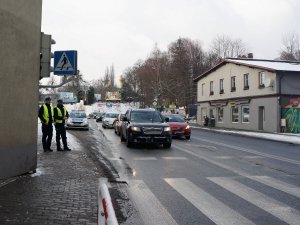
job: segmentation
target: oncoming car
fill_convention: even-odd
[[[131,109],[126,112],[125,116],[122,120],[122,124],[121,126],[120,133],[121,141],[127,141],[127,147],[131,147],[134,143],[157,144],[163,145],[164,148],[170,148],[172,141],[172,135],[170,127],[166,122],[169,119],[166,119],[157,111],[153,109]]]
[[[164,115],[165,118],[168,118],[168,123],[170,126],[172,133],[173,136],[180,137],[185,137],[186,139],[190,139],[191,133],[191,129],[189,125],[185,120],[184,117],[178,114],[173,114],[169,115]]]
[[[89,124],[87,116],[85,112],[83,111],[76,111],[74,110],[69,113],[69,118],[66,122],[66,128],[68,129],[75,128],[89,130]]]
[[[104,129],[107,128],[113,128],[113,124],[115,120],[116,119],[118,114],[116,113],[105,113],[105,114],[102,119],[102,126]]]

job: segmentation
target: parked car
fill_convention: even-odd
[[[153,109],[131,109],[126,112],[125,116],[122,121],[120,132],[120,137],[122,142],[126,140],[128,147],[131,147],[133,143],[139,143],[162,144],[164,148],[170,148],[172,141],[172,135],[170,127],[166,122],[166,119],[161,114],[161,113]]]
[[[66,122],[66,127],[67,129],[76,128],[82,129],[89,130],[89,122],[86,113],[84,111],[80,111],[74,110],[69,113],[69,117],[67,121]]]
[[[165,118],[168,118],[168,123],[170,126],[172,133],[173,136],[180,137],[185,137],[186,139],[190,139],[191,133],[191,129],[189,125],[183,116],[178,114],[171,114],[169,115],[164,115]]]
[[[113,123],[115,119],[116,119],[118,114],[116,113],[105,113],[105,114],[102,119],[102,126],[104,129],[107,128],[113,128]]]
[[[122,123],[122,119],[124,118],[125,114],[118,114],[118,115],[114,122],[113,121],[113,125],[115,132],[115,134],[120,135],[120,131]]]

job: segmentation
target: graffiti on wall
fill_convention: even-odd
[[[291,98],[289,102],[289,105],[284,106],[284,107],[282,110],[282,119],[283,117],[286,121],[286,128],[285,132],[294,133],[300,133],[300,98]]]

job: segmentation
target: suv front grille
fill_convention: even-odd
[[[162,128],[158,127],[159,128],[155,127],[142,127],[142,132],[143,130],[144,134],[149,135],[160,135],[162,132]]]

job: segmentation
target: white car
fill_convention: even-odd
[[[83,111],[71,111],[69,115],[69,117],[67,121],[66,122],[66,127],[67,129],[76,128],[82,129],[89,130],[89,124],[87,116],[85,112]]]
[[[104,129],[107,128],[113,128],[113,124],[116,119],[118,115],[117,113],[105,113],[105,114],[102,120],[102,126]]]

